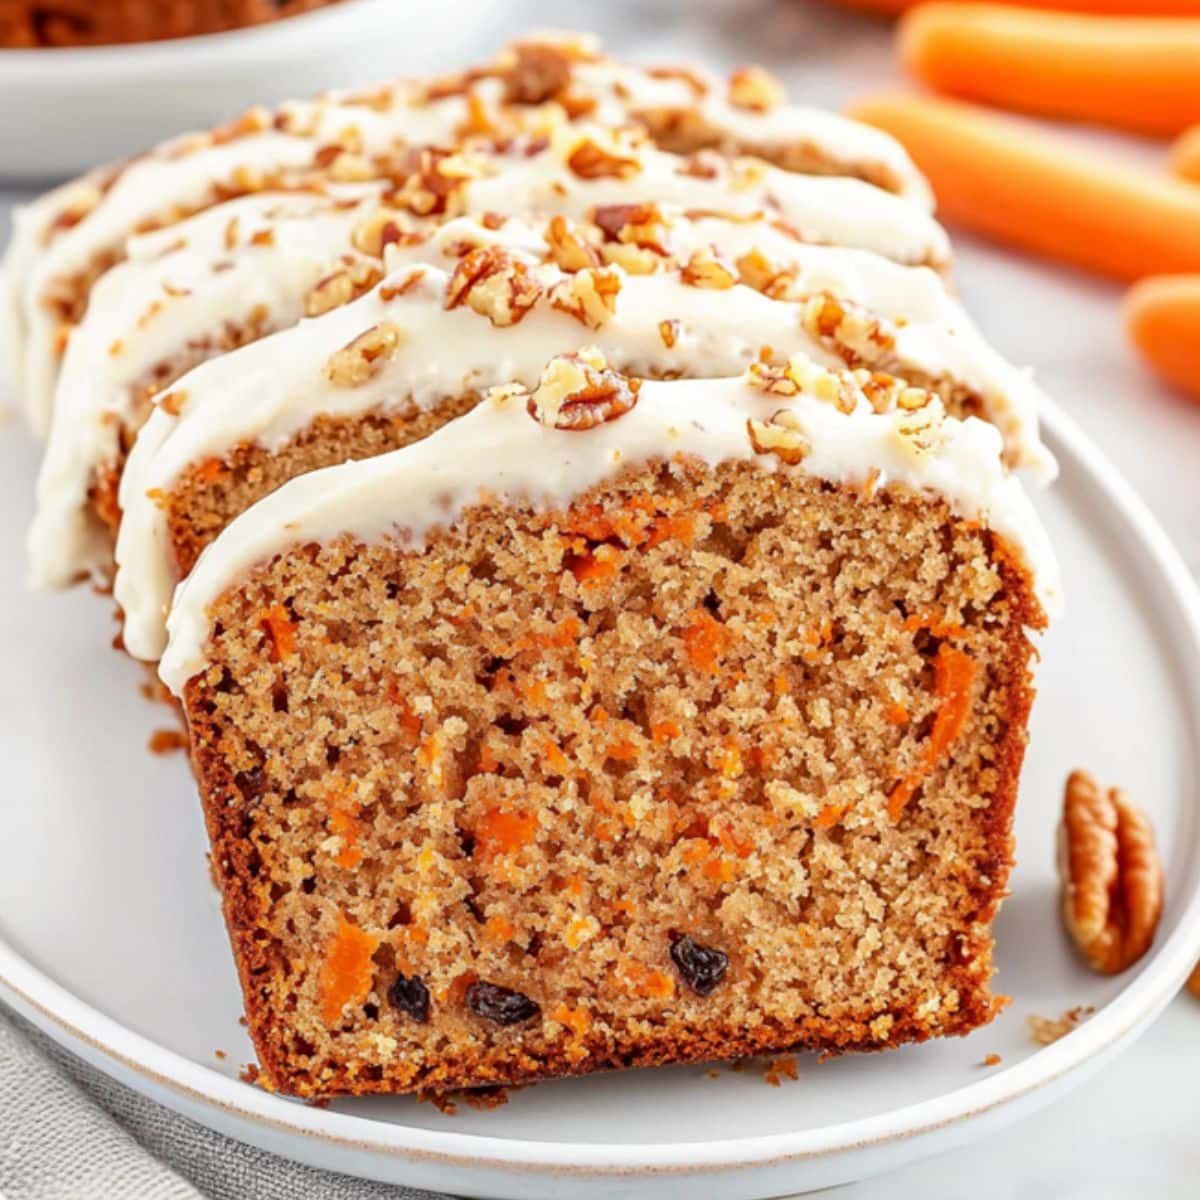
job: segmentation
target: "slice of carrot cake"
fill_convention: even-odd
[[[594,346],[617,368],[648,376],[704,378],[738,375],[750,362],[775,363],[797,350],[832,368],[859,351],[886,358],[861,368],[856,387],[865,382],[880,410],[902,402],[905,386],[918,379],[938,386],[954,414],[981,410],[1007,428],[1015,447],[1036,447],[1036,407],[1019,374],[981,346],[964,322],[942,326],[943,309],[927,324],[916,315],[903,326],[857,316],[827,321],[831,300],[780,300],[738,282],[737,267],[703,246],[684,259],[664,255],[653,273],[631,274],[616,266],[580,266],[590,245],[566,223],[541,227],[554,243],[548,262],[518,247],[546,241],[525,221],[494,227],[459,219],[411,252],[449,247],[459,257],[400,268],[370,293],[340,309],[204,365],[179,381],[142,430],[122,474],[115,596],[125,614],[124,646],[137,657],[155,659],[162,650],[164,614],[176,581],[190,570],[200,551],[236,515],[294,475],[351,458],[370,457],[416,440],[472,407],[488,386],[509,382],[532,385],[548,357]],[[905,362],[903,377],[883,372],[907,356],[910,344],[921,365]],[[859,334],[848,344],[837,339],[843,325]],[[579,269],[565,272],[555,256]]]
[[[764,153],[792,171],[844,174],[906,195],[916,207],[930,208],[928,190],[899,145],[881,133],[832,114],[784,103],[780,89],[761,73],[735,74],[726,85],[682,69],[642,70],[606,60],[591,39],[527,40],[485,67],[430,84],[406,80],[369,91],[340,93],[251,112],[225,127],[173,140],[130,162],[108,167],[54,191],[16,214],[13,240],[5,264],[6,295],[2,307],[13,330],[13,364],[32,424],[42,435],[49,429],[58,363],[71,331],[87,308],[92,284],[123,257],[128,236],[167,225],[230,198],[265,190],[322,188],[329,182],[357,182],[406,174],[411,152],[425,146],[449,146],[475,138],[493,139],[572,120],[637,124],[666,145]]]
[[[1019,481],[1002,468],[1000,434],[982,421],[946,418],[940,398],[907,390],[902,406],[879,413],[866,393],[799,360],[736,379],[645,381],[614,371],[596,351],[554,358],[530,386],[509,385],[417,445],[298,477],[242,514],[208,547],[175,597],[161,676],[185,705],[220,887],[256,1047],[270,1086],[298,1096],[439,1089],[793,1049],[877,1049],[970,1030],[994,1016],[990,927],[1011,868],[1011,821],[1031,696],[1029,639],[1057,594],[1052,556]]]

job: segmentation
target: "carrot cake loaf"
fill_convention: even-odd
[[[762,72],[736,72],[724,82],[678,68],[640,69],[613,63],[588,38],[530,39],[506,50],[489,66],[430,83],[404,81],[367,92],[338,94],[251,112],[220,130],[178,138],[131,162],[109,167],[58,189],[16,215],[14,236],[5,265],[7,321],[14,327],[15,367],[33,426],[44,435],[50,423],[54,380],[65,343],[88,305],[91,286],[104,271],[123,258],[129,235],[157,228],[238,195],[265,190],[321,187],[329,180],[349,182],[409,175],[414,150],[549,128],[560,122],[635,123],[665,149],[747,151],[769,158],[789,171],[844,176],[842,192],[885,189],[903,195],[916,209],[930,209],[929,191],[898,144],[879,132],[837,116],[786,103],[777,84]]]
[[[144,42],[220,32],[262,24],[332,5],[339,0],[56,0],[50,5],[41,0],[0,0],[0,46],[17,49],[101,45]]]
[[[299,476],[237,517],[205,550],[174,599],[161,675],[185,706],[220,888],[257,1051],[270,1086],[299,1096],[440,1089],[799,1048],[866,1051],[970,1030],[993,1017],[991,924],[1011,870],[1011,821],[1031,699],[1029,639],[1056,598],[1053,558],[1018,478],[1005,471],[994,426],[946,416],[939,396],[904,388],[902,403],[881,411],[851,371],[832,374],[801,358],[721,380],[643,380],[615,370],[595,349],[552,358],[531,384],[498,386],[472,411],[413,446]]]
[[[413,441],[473,406],[485,388],[502,383],[532,384],[549,356],[595,346],[614,367],[653,377],[709,378],[736,375],[755,359],[769,366],[797,349],[829,367],[856,360],[881,409],[897,401],[897,378],[936,387],[957,416],[981,409],[1032,454],[1036,448],[1036,411],[1024,378],[983,346],[966,322],[953,320],[936,276],[929,275],[935,296],[925,313],[910,299],[890,319],[836,315],[848,312],[823,293],[814,301],[778,298],[740,283],[736,261],[714,255],[706,238],[723,230],[711,217],[699,233],[685,218],[678,222],[680,259],[664,253],[652,273],[633,274],[586,253],[599,245],[562,218],[545,223],[452,221],[429,240],[394,256],[417,252],[429,261],[399,268],[362,299],[203,365],[180,380],[143,426],[121,477],[115,596],[125,615],[124,647],[150,661],[162,651],[163,621],[174,585],[228,520],[296,474],[351,458],[372,456]],[[733,221],[723,231],[747,239],[755,256],[755,226]],[[792,251],[813,250],[836,272],[836,251],[792,244]],[[460,255],[447,265],[433,262],[438,243]],[[549,251],[550,262],[523,249],[532,245]],[[887,309],[886,284],[871,296]]]
[[[1036,390],[1026,377],[997,360],[931,271],[897,269],[888,258],[942,254],[940,231],[926,217],[884,193],[867,189],[872,202],[853,212],[826,181],[790,175],[743,160],[716,164],[699,179],[678,173],[692,164],[623,137],[616,142],[625,157],[620,175],[579,174],[579,147],[612,149],[613,139],[574,129],[529,152],[529,145],[459,155],[446,208],[480,213],[499,230],[457,234],[441,244],[457,250],[486,236],[550,253],[569,267],[596,260],[639,273],[678,264],[708,249],[728,259],[742,281],[772,294],[821,301],[820,324],[845,356],[890,370],[917,355],[908,365],[975,395],[975,408],[1008,427],[1014,463],[1047,469],[1048,460],[1036,441]],[[31,538],[32,579],[38,586],[61,586],[83,575],[106,576],[111,565],[108,533],[118,514],[115,495],[123,455],[149,410],[150,398],[197,361],[351,298],[379,278],[382,251],[424,253],[433,218],[414,212],[414,197],[427,186],[420,175],[384,195],[376,185],[356,185],[358,195],[317,196],[265,193],[220,205],[171,228],[130,242],[130,259],[101,277],[93,304],[70,339],[57,386],[57,412],[39,482],[39,508]],[[520,213],[569,215],[581,228],[556,225],[518,231]],[[867,320],[846,319],[839,304],[861,307]],[[445,177],[446,158],[428,163]],[[860,243],[873,243],[873,253],[854,253]],[[886,218],[891,224],[881,237],[874,227]],[[571,238],[588,242],[572,255]],[[821,242],[805,243],[797,226]]]

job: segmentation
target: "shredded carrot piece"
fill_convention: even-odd
[[[570,761],[554,740],[547,736],[543,743],[543,752],[549,773],[557,775],[567,775],[570,770]]]
[[[413,711],[406,698],[399,690],[399,682],[396,677],[392,676],[388,678],[386,693],[389,701],[395,705],[398,710],[398,717],[401,728],[410,740],[414,746],[422,733],[422,724],[420,719]]]
[[[585,1035],[592,1026],[592,1018],[588,1012],[581,1008],[572,1008],[564,1004],[560,1004],[550,1012],[551,1018],[569,1029],[578,1037]]]
[[[195,472],[198,479],[204,483],[211,483],[219,479],[224,470],[224,463],[219,457],[211,457],[206,459],[197,467]]]
[[[474,856],[478,861],[485,862],[514,853],[534,841],[538,828],[537,813],[521,813],[498,807],[488,808],[473,831],[476,840]]]
[[[791,689],[790,681],[785,673],[781,672],[776,675],[774,682],[774,691],[777,696],[781,696],[790,693]]]
[[[976,663],[967,654],[948,644],[942,644],[934,661],[935,675],[935,694],[940,702],[933,726],[919,761],[913,773],[898,783],[888,798],[888,811],[892,821],[898,821],[905,807],[921,784],[948,752],[962,731],[970,714],[973,684],[977,673]]]
[[[354,869],[362,860],[362,852],[358,845],[360,827],[357,811],[341,807],[332,807],[329,814],[329,825],[331,832],[342,839],[342,847],[333,860],[337,866],[346,869]]]
[[[885,718],[889,723],[897,726],[907,724],[910,719],[910,714],[906,706],[901,703],[890,703],[885,711]]]
[[[660,722],[651,723],[651,737],[654,743],[661,745],[680,735],[682,729],[676,721],[668,719]]]
[[[693,865],[704,860],[710,855],[712,848],[706,837],[687,838],[678,843],[681,848],[681,861],[688,865]]]
[[[714,674],[718,673],[719,661],[729,646],[730,636],[728,630],[705,609],[697,609],[690,614],[689,623],[683,630],[683,641],[689,662],[697,669]]]
[[[486,939],[498,943],[504,943],[511,940],[516,931],[514,926],[510,920],[502,914],[496,914],[488,918],[484,926],[484,935]]]
[[[818,815],[815,822],[816,826],[821,829],[828,829],[840,822],[848,807],[846,803],[840,804],[831,804],[824,806]]]
[[[670,998],[675,992],[675,981],[673,977],[655,968],[650,968],[635,960],[627,959],[622,962],[618,969],[618,975],[627,992],[635,996],[662,999]]]
[[[259,613],[259,622],[271,644],[271,661],[278,662],[290,657],[296,653],[295,629],[296,625],[283,605],[277,603]]]
[[[706,878],[719,883],[725,883],[732,882],[736,876],[738,870],[735,863],[732,859],[718,857],[706,860],[701,867],[701,872]]]
[[[735,855],[740,858],[747,858],[753,852],[753,842],[738,838],[730,828],[727,818],[716,817],[709,820],[709,827],[710,835],[715,837],[724,850]]]
[[[628,737],[621,737],[610,743],[606,750],[606,757],[618,761],[631,761],[639,757],[640,751],[638,746]]]
[[[940,615],[931,613],[916,613],[907,617],[903,623],[903,628],[908,631],[927,630],[936,638],[960,638],[967,636],[967,630],[960,624],[954,623],[947,620],[945,614]]]
[[[381,942],[379,938],[365,932],[343,917],[339,917],[337,928],[326,949],[318,981],[321,1017],[327,1026],[339,1021],[346,1004],[361,1002],[370,990],[373,978],[372,957]]]
[[[568,556],[567,565],[577,581],[584,585],[593,585],[598,586],[609,583],[615,579],[620,565],[621,552],[606,544],[598,547],[594,551],[575,556]]]

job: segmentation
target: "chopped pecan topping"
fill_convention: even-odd
[[[701,150],[688,157],[678,169],[678,173],[688,177],[709,180],[716,179],[722,172],[722,160],[717,154],[708,150]]]
[[[323,278],[311,289],[305,299],[305,314],[309,317],[316,317],[343,305],[360,296],[378,283],[382,277],[382,272],[375,263],[363,260],[357,261]]]
[[[759,66],[748,66],[734,70],[729,78],[728,97],[731,106],[760,113],[768,112],[780,106],[787,99],[783,87],[774,76]]]
[[[326,376],[335,386],[350,388],[363,385],[380,372],[401,346],[404,339],[403,331],[392,322],[383,322],[366,331],[331,356],[326,364]]]
[[[676,319],[669,319],[659,322],[658,328],[661,340],[666,348],[671,349],[675,346],[679,336],[680,328],[680,322]]]
[[[669,65],[648,68],[645,74],[656,79],[679,80],[686,83],[697,98],[702,98],[709,92],[709,84],[699,73],[686,67]]]
[[[804,307],[802,323],[813,335],[825,341],[850,363],[877,362],[895,347],[895,338],[879,318],[860,310],[847,307],[835,297],[827,293],[820,293],[810,297]]]
[[[1151,946],[1163,908],[1163,873],[1150,820],[1119,788],[1103,789],[1084,771],[1074,771],[1067,780],[1059,836],[1059,867],[1063,885],[1062,899],[1064,923],[1086,961],[1096,971],[1109,974],[1119,973],[1137,962]]]
[[[542,295],[542,286],[532,275],[526,263],[514,257],[498,246],[485,246],[473,250],[459,260],[448,286],[445,301],[445,309],[450,310],[464,303],[474,311],[486,317],[497,327],[517,324]]]
[[[795,276],[771,261],[756,247],[741,256],[735,261],[740,282],[763,294],[776,299],[786,299],[790,295]]]
[[[620,154],[616,148],[607,148],[592,138],[584,137],[572,150],[566,160],[567,167],[582,179],[593,179],[609,177],[624,179],[631,178],[641,170],[639,158]]]
[[[620,278],[616,271],[597,268],[586,268],[555,285],[550,296],[553,307],[570,315],[591,329],[596,329],[605,324],[615,311],[617,298],[621,285]]]
[[[513,103],[534,105],[543,103],[554,98],[567,87],[571,80],[571,59],[565,47],[561,43],[530,42],[517,44],[513,49],[514,61],[504,76],[505,99]]]
[[[463,208],[459,194],[470,179],[479,177],[484,171],[477,157],[468,156],[465,152],[436,148],[426,148],[419,153],[416,168],[409,176],[400,191],[399,198],[414,213],[421,216],[438,215],[454,215]]]
[[[582,431],[616,419],[630,411],[636,404],[640,383],[609,368],[602,354],[594,348],[586,348],[576,354],[564,355],[551,360],[543,372],[536,390],[529,397],[526,410],[535,420],[561,430]]]
[[[723,259],[719,258],[711,248],[705,247],[695,250],[681,271],[681,278],[684,283],[692,287],[722,290],[734,287],[738,282],[738,277],[735,269]]]
[[[357,250],[374,258],[382,258],[385,248],[389,245],[401,243],[409,231],[409,222],[405,215],[397,210],[385,207],[377,210],[357,225],[351,233],[351,243]]]
[[[544,236],[548,246],[550,260],[564,271],[573,272],[601,265],[601,258],[596,249],[588,243],[577,226],[562,216],[553,216],[550,221]]]
[[[768,423],[751,419],[747,420],[747,431],[752,448],[757,455],[773,453],[784,463],[791,466],[800,464],[811,453],[811,444],[798,417],[792,411],[784,409],[776,413]]]

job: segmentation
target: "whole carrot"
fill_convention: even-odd
[[[1200,181],[1200,125],[1197,125],[1180,136],[1172,147],[1170,157],[1171,170],[1177,175],[1186,179]]]
[[[930,180],[943,216],[965,227],[1027,250],[1126,281],[1152,274],[1200,272],[1200,189],[1183,181],[1126,166],[1086,149],[1045,136],[1020,123],[959,102],[892,92],[861,99],[850,107],[850,115],[893,134],[905,147]]]
[[[1142,355],[1160,375],[1200,402],[1200,274],[1146,278],[1137,284],[1126,294],[1124,316],[1127,332]]]
[[[1171,136],[1200,120],[1200,18],[1118,17],[1030,11],[997,4],[940,3],[921,4],[903,18],[898,35],[901,58],[910,73],[937,91],[1006,108],[1060,118],[1095,122],[1143,134]]]
[[[1144,16],[1200,16],[1200,0],[1010,0],[1017,7],[1059,10],[1111,15]],[[897,15],[915,7],[922,0],[834,0],[844,7],[885,15]]]

